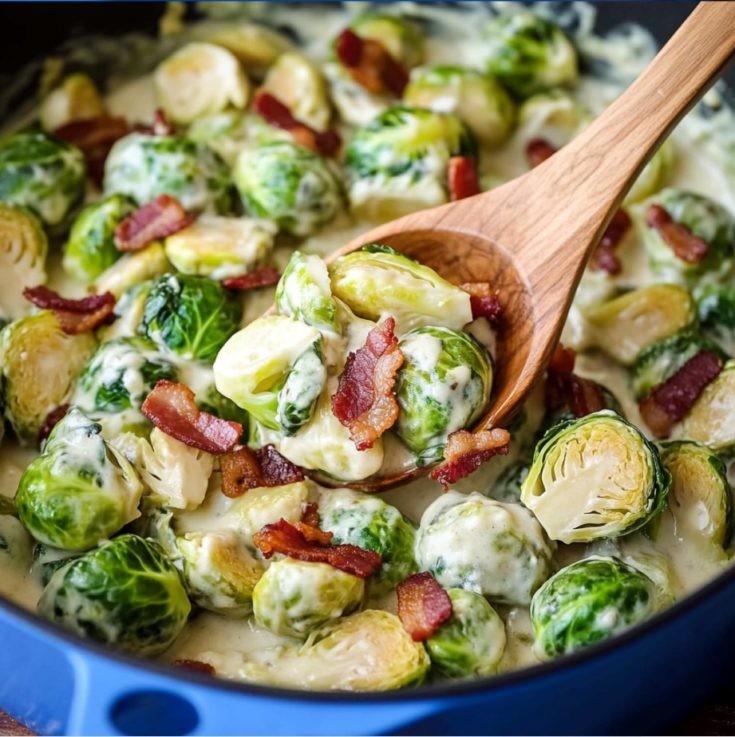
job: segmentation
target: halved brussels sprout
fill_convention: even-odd
[[[645,166],[626,196],[624,204],[629,205],[645,199],[659,190],[671,171],[676,158],[675,149],[671,140],[667,139]]]
[[[277,285],[275,299],[278,312],[317,328],[337,333],[341,332],[338,317],[337,303],[332,295],[328,271],[325,262],[316,255],[307,255],[295,250]]]
[[[585,311],[585,316],[591,328],[592,343],[622,365],[631,365],[641,351],[656,341],[674,334],[696,322],[696,306],[690,294],[680,286],[669,284],[658,284],[636,289]]]
[[[35,443],[48,414],[57,407],[68,402],[79,374],[95,348],[95,339],[91,334],[69,335],[62,330],[58,320],[52,312],[44,311],[9,323],[0,333],[0,363],[2,367],[5,402],[5,415],[21,443]]]
[[[6,204],[24,207],[35,213],[47,226],[60,226],[80,203],[84,195],[86,178],[86,167],[82,152],[75,147],[41,132],[26,131],[12,134],[0,141],[0,200]]]
[[[84,208],[73,223],[65,249],[62,264],[66,274],[84,283],[92,282],[116,262],[122,254],[117,248],[115,242],[115,230],[118,224],[136,210],[135,203],[126,196],[115,194],[97,201]]]
[[[437,65],[417,68],[411,75],[411,80],[404,92],[403,99],[407,105],[425,108],[444,113],[453,113],[463,120],[481,143],[491,146],[496,146],[508,137],[515,120],[515,104],[503,87],[491,76],[470,68],[448,65]]]
[[[421,63],[424,53],[422,36],[418,28],[408,20],[395,16],[379,13],[367,13],[354,18],[350,24],[350,29],[362,38],[377,41],[388,51],[393,58],[409,69]]]
[[[405,359],[397,377],[395,393],[400,409],[396,430],[399,437],[417,456],[419,465],[440,461],[449,434],[470,425],[481,414],[489,399],[493,377],[492,362],[486,350],[468,333],[446,328],[424,327],[414,330],[401,338],[400,347]]]
[[[236,331],[240,323],[242,308],[236,296],[225,289],[218,283],[204,277],[168,274],[156,279],[148,292],[139,329],[141,335],[185,358],[212,362],[221,348]]]
[[[380,595],[389,591],[408,576],[418,570],[414,555],[416,532],[412,524],[395,508],[376,496],[345,489],[323,491],[319,503],[320,528],[333,534],[333,543],[338,544],[350,544],[379,553],[383,562],[379,571],[369,579],[369,592],[374,595]]]
[[[319,331],[301,322],[279,315],[269,315],[257,319],[231,337],[220,350],[214,363],[214,374],[217,390],[266,426],[276,430],[282,429],[278,417],[279,395],[296,363],[308,351],[314,351],[321,338]],[[309,396],[314,397],[313,387],[320,382],[322,386],[326,375],[310,362],[303,366],[304,371],[310,366],[317,371],[306,372],[299,380],[303,388],[308,387]]]
[[[87,75],[82,73],[75,73],[65,77],[57,87],[41,100],[38,111],[40,123],[44,131],[51,133],[70,122],[89,119],[104,115],[105,111],[104,101],[91,78]]]
[[[104,181],[105,194],[119,193],[128,196],[139,205],[145,204],[164,194],[175,197],[185,209],[196,212],[209,211],[224,214],[230,210],[232,202],[229,169],[223,160],[208,146],[180,136],[160,136],[137,133],[131,133],[115,143],[106,159]]]
[[[673,220],[683,225],[695,236],[703,240],[709,247],[709,251],[701,261],[691,263],[679,258],[674,251],[662,238],[657,230],[646,224],[641,225],[644,242],[652,269],[667,274],[680,275],[684,277],[698,277],[705,274],[725,275],[731,270],[735,253],[735,217],[723,206],[706,196],[681,189],[667,188],[654,195],[647,204],[661,205],[669,214]]]
[[[355,213],[373,220],[389,220],[422,209],[447,202],[447,165],[452,156],[476,156],[475,140],[463,122],[454,115],[413,107],[396,106],[386,111],[367,125],[357,130],[345,150],[345,162],[348,172],[350,205]]]
[[[327,160],[318,154],[302,146],[284,141],[271,143],[241,151],[233,170],[233,179],[245,207],[251,215],[273,221],[282,230],[297,236],[307,236],[333,220],[342,208],[343,200],[340,182]]]
[[[255,116],[238,110],[228,110],[214,115],[201,117],[192,123],[187,130],[187,137],[191,140],[201,144],[206,144],[216,152],[229,166],[233,165],[240,152],[251,143],[252,136]],[[284,140],[289,134],[284,130]],[[267,125],[263,120],[262,125]]]
[[[248,102],[250,91],[249,83],[236,57],[222,46],[209,43],[192,42],[178,49],[159,64],[152,75],[158,102],[170,120],[176,123],[185,125],[203,116],[218,113],[231,106],[243,110]]]
[[[91,421],[79,410],[72,407],[51,433],[40,456],[33,460],[21,477],[15,499],[19,517],[36,540],[51,546],[66,550],[87,550],[119,531],[126,524],[138,516],[138,504],[143,488],[133,468],[125,458],[102,439],[100,424]]]
[[[43,543],[34,543],[32,555],[33,560],[31,571],[38,579],[43,587],[47,586],[51,578],[55,572],[67,564],[72,559],[79,557],[80,552],[63,550],[44,545]]]
[[[732,493],[727,477],[727,469],[719,456],[706,447],[694,442],[675,441],[663,444],[661,454],[662,462],[673,478],[667,506],[674,517],[677,534],[686,540],[702,540],[722,548],[729,544],[733,526]]]
[[[39,614],[82,636],[127,652],[151,656],[159,655],[171,645],[186,624],[191,608],[179,573],[157,544],[127,533],[67,564],[54,574],[38,603]]]
[[[573,45],[558,26],[528,10],[513,9],[513,12],[500,12],[486,27],[483,35],[484,47],[487,52],[487,69],[515,94],[523,98],[540,91],[575,82],[578,76],[577,54]]]
[[[515,605],[527,605],[536,589],[551,575],[553,568],[553,550],[540,525],[529,511],[520,505],[497,502],[476,492],[466,495],[451,491],[430,505],[424,513],[418,530],[416,554],[419,567],[432,573],[443,587],[459,587],[482,594],[494,602]]]
[[[473,319],[469,294],[443,279],[432,269],[387,247],[372,245],[339,258],[329,266],[332,291],[335,296],[345,302],[357,316],[376,321],[388,314],[396,319],[396,332],[400,334],[412,329],[428,326],[444,327],[459,330]]]
[[[289,558],[283,558],[272,563],[257,583],[253,592],[253,610],[256,623],[276,634],[300,638],[304,638],[313,630],[356,609],[362,601],[365,585],[363,579],[337,569],[325,563],[307,562]]]
[[[48,241],[42,226],[38,219],[29,211],[0,203],[0,319],[15,319],[27,313],[30,305],[23,295],[23,289],[45,283],[46,279],[45,263],[48,250]]]
[[[696,401],[683,421],[679,435],[680,437],[699,442],[716,451],[730,451],[735,445],[735,360],[730,360],[725,365],[722,371],[704,390]]]
[[[312,633],[302,647],[280,648],[266,663],[246,663],[242,673],[247,680],[270,685],[313,690],[384,691],[422,683],[431,663],[422,643],[413,641],[395,615],[383,610],[366,610],[340,619]]]
[[[603,410],[580,418],[560,422],[547,432],[536,447],[532,464],[521,488],[521,500],[533,513],[551,539],[566,543],[583,542],[626,534],[641,527],[663,507],[671,483],[669,473],[662,467],[657,450],[636,428],[614,412]]]
[[[482,595],[460,588],[452,588],[447,591],[452,603],[452,615],[426,642],[433,670],[446,678],[462,678],[488,676],[496,671],[504,652],[506,643],[505,625],[500,617]]]
[[[104,272],[95,280],[95,290],[98,294],[109,290],[120,300],[116,305],[116,315],[121,316],[128,314],[119,311],[121,298],[127,290],[131,289],[150,279],[163,275],[171,270],[171,265],[166,256],[163,245],[157,241],[140,251],[126,254]]]
[[[571,564],[554,575],[537,591],[531,604],[531,615],[536,639],[535,648],[540,655],[552,657],[573,652],[614,636],[653,615],[659,608],[657,587],[647,576],[615,558],[595,556]]]
[[[32,558],[32,539],[17,517],[6,514],[0,514],[0,560],[4,566],[8,564],[4,561],[9,559],[16,568],[27,570],[30,566]]]

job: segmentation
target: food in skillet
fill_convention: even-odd
[[[569,34],[537,8],[401,6],[356,15],[351,8],[320,9],[330,23],[314,25],[311,9],[299,9],[299,44],[272,28],[295,23],[277,5],[269,8],[271,27],[240,17],[181,28],[148,76],[106,91],[83,72],[70,70],[41,98],[37,118],[0,139],[0,281],[2,405],[7,427],[0,449],[0,591],[87,639],[229,678],[296,688],[383,690],[442,680],[487,676],[586,648],[653,616],[729,565],[733,519],[729,470],[735,439],[734,147],[725,135],[733,114],[716,94],[688,117],[645,168],[594,254],[544,381],[509,426],[473,436],[468,432],[490,401],[505,299],[499,284],[457,284],[380,242],[326,264],[322,257],[371,224],[488,189],[552,156],[621,91],[643,60],[647,35],[593,37],[583,24]],[[429,477],[377,496],[345,487],[415,464]]]

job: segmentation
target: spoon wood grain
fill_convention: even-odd
[[[370,230],[329,256],[328,263],[371,242],[386,244],[427,265],[452,282],[489,282],[502,298],[505,325],[498,336],[496,369],[491,406],[473,430],[503,426],[542,375],[559,338],[575,292],[588,259],[634,180],[669,132],[715,80],[735,51],[735,2],[701,2],[637,80],[586,129],[544,163],[524,175],[490,191],[459,201],[412,214]],[[410,469],[397,475],[373,478],[348,485],[366,491],[379,491],[404,482],[427,469]]]

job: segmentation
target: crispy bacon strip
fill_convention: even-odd
[[[533,168],[542,163],[552,156],[558,149],[543,138],[534,138],[529,141],[526,147],[526,156],[529,163]]]
[[[430,474],[430,478],[437,481],[447,490],[450,485],[474,472],[485,462],[494,456],[507,454],[511,435],[505,430],[496,428],[491,430],[482,431],[473,433],[465,430],[459,430],[450,434],[444,452],[444,462],[435,468]]]
[[[24,297],[36,306],[42,309],[48,309],[54,312],[64,332],[71,335],[75,335],[92,331],[101,325],[114,319],[113,314],[116,299],[112,293],[93,294],[83,298],[74,300],[64,298],[52,290],[44,286],[24,288]]]
[[[373,447],[375,440],[393,425],[398,418],[399,408],[393,392],[396,375],[404,361],[404,357],[398,346],[398,340],[394,333],[395,320],[390,316],[370,331],[363,347],[349,354],[336,391],[332,399],[332,409],[335,416],[347,428],[358,450],[365,450]]]
[[[409,75],[404,65],[394,58],[380,42],[372,39],[364,39],[349,29],[345,29],[337,39],[335,49],[337,57],[350,74],[353,80],[373,94],[391,94],[397,97],[401,97],[408,83]]]
[[[272,267],[268,266],[236,277],[229,277],[223,280],[222,285],[227,289],[244,291],[274,285],[280,280],[280,272]]]
[[[455,201],[479,194],[480,190],[479,178],[474,159],[468,156],[453,156],[449,159],[448,166],[448,187],[451,201]]]
[[[497,294],[487,282],[468,282],[460,285],[461,289],[470,294],[470,301],[473,318],[485,317],[490,323],[496,327],[500,327],[502,321],[503,309]]]
[[[674,425],[683,419],[707,386],[715,379],[722,369],[723,362],[719,356],[711,351],[702,350],[691,358],[671,377],[653,389],[647,397],[639,403],[641,415],[657,439],[668,437]]]
[[[189,226],[196,219],[185,210],[178,200],[165,194],[144,205],[120,222],[115,229],[115,244],[118,250],[125,252],[141,250],[152,242],[169,236]]]
[[[275,96],[265,91],[259,91],[255,96],[253,102],[254,110],[270,124],[276,127],[289,131],[298,143],[305,146],[326,156],[331,156],[337,153],[341,145],[341,138],[336,130],[329,130],[322,132],[317,131],[310,126],[294,117],[289,108]]]
[[[208,675],[212,676],[216,675],[215,668],[209,664],[201,661],[189,659],[180,659],[172,661],[173,666],[202,673]]]
[[[611,275],[619,274],[622,269],[622,265],[614,252],[633,223],[626,210],[620,208],[616,212],[604,233],[590,260],[590,268],[597,271],[604,271]]]
[[[312,527],[319,527],[320,520],[318,510],[318,503],[310,502],[303,505],[302,510],[301,522]]]
[[[568,408],[576,418],[604,409],[606,405],[600,385],[591,380],[577,376],[573,372],[576,355],[574,351],[558,344],[547,371],[547,377],[545,390],[546,412],[553,413]]]
[[[143,402],[141,412],[157,427],[168,435],[191,447],[213,454],[227,453],[237,444],[243,432],[242,424],[236,422],[224,420],[201,410],[196,405],[194,392],[184,384],[167,380],[159,380]]]
[[[304,474],[300,469],[285,458],[271,444],[254,451],[246,446],[239,446],[220,456],[220,465],[222,476],[222,490],[225,495],[232,498],[239,497],[250,489],[254,488],[280,486],[304,480]]]
[[[441,625],[451,617],[453,609],[450,597],[429,572],[421,572],[409,576],[396,587],[397,603],[397,614],[406,631],[410,634],[414,641],[423,641],[434,635]]]
[[[38,434],[38,442],[39,446],[46,440],[55,426],[66,414],[69,408],[70,404],[62,404],[49,412]]]
[[[665,208],[654,203],[647,209],[646,224],[657,231],[663,240],[674,252],[677,257],[688,263],[698,263],[704,259],[709,252],[709,243],[696,236],[684,225],[674,220]]]
[[[253,538],[254,545],[259,548],[265,558],[269,558],[277,552],[304,561],[327,563],[333,567],[361,578],[366,578],[374,574],[382,565],[382,559],[377,553],[348,544],[336,545],[323,544],[316,540],[308,540],[302,531],[282,518],[277,523],[264,526]]]

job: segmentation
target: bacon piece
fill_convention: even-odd
[[[474,159],[468,156],[453,156],[449,159],[448,166],[448,187],[451,201],[455,201],[476,195],[480,192],[480,187],[478,174]]]
[[[373,39],[364,39],[349,29],[345,29],[337,39],[335,49],[337,57],[350,74],[353,80],[372,93],[377,94],[390,93],[397,97],[401,97],[408,82],[409,76],[405,66],[393,57],[381,43]]]
[[[152,242],[169,236],[189,226],[195,219],[193,215],[187,213],[177,199],[165,194],[144,205],[120,222],[115,229],[115,244],[118,250],[125,252],[140,250]]]
[[[302,534],[308,542],[315,542],[321,545],[329,545],[333,537],[333,533],[328,531],[324,531],[319,528],[318,525],[311,525],[300,521],[294,525]]]
[[[285,458],[271,444],[254,451],[246,446],[240,446],[222,455],[220,459],[220,465],[222,476],[222,490],[225,495],[232,498],[239,497],[250,489],[255,488],[279,486],[304,480],[304,474],[300,469]]]
[[[222,281],[222,285],[227,289],[244,291],[274,285],[280,280],[280,272],[275,268],[268,266],[239,276],[226,278]]]
[[[409,576],[396,587],[397,603],[397,614],[406,631],[410,634],[414,641],[423,641],[434,635],[441,625],[451,617],[453,611],[451,599],[447,593],[428,572],[421,572]]]
[[[223,454],[231,450],[238,442],[243,433],[242,425],[236,422],[224,420],[201,410],[196,405],[194,392],[184,384],[167,380],[159,380],[143,402],[141,412],[157,427],[168,435],[191,447],[213,454]]]
[[[316,503],[310,502],[303,505],[302,510],[301,522],[312,527],[319,527],[320,520],[318,510],[318,504]]]
[[[473,318],[485,317],[492,324],[496,327],[500,327],[502,320],[503,311],[502,306],[496,292],[492,290],[490,284],[483,282],[468,282],[460,285],[461,289],[470,294],[470,301]]]
[[[201,673],[212,676],[216,675],[215,668],[209,664],[201,661],[189,659],[179,659],[172,662],[173,666]]]
[[[430,474],[430,478],[437,481],[447,490],[450,485],[474,472],[485,462],[496,455],[507,455],[511,435],[505,430],[496,428],[495,429],[477,432],[471,432],[464,430],[459,430],[450,434],[444,451],[444,462],[435,468]]]
[[[349,354],[336,391],[332,399],[332,409],[335,416],[350,431],[350,435],[358,450],[365,450],[373,447],[375,440],[393,425],[398,418],[399,408],[392,390],[397,373],[404,361],[404,357],[398,346],[398,340],[394,334],[395,320],[390,316],[370,331],[363,347]]]
[[[567,408],[578,418],[605,408],[606,404],[600,385],[591,380],[577,376],[573,372],[576,355],[572,349],[565,348],[562,344],[558,344],[548,368],[545,392],[546,410],[550,413],[555,413]]]
[[[278,486],[293,483],[304,480],[304,475],[302,470],[280,454],[274,446],[270,444],[254,451],[259,464],[262,474],[266,486]]]
[[[558,149],[543,138],[534,138],[529,141],[526,147],[526,157],[533,168],[542,163],[552,156]]]
[[[622,266],[614,251],[620,243],[632,224],[631,219],[626,210],[620,208],[616,212],[602,236],[601,240],[592,255],[590,262],[590,266],[593,270],[606,272],[613,276],[621,272]]]
[[[253,543],[268,560],[275,553],[280,553],[303,561],[327,563],[333,567],[361,578],[366,578],[374,574],[382,565],[382,559],[377,553],[349,544],[335,545],[323,544],[316,540],[309,541],[301,530],[284,519],[280,519],[277,523],[264,526],[260,531],[253,536]]]
[[[38,434],[38,442],[39,446],[46,440],[55,426],[66,414],[69,408],[70,404],[62,404],[49,412]]]
[[[53,311],[58,320],[63,331],[68,334],[75,335],[92,331],[101,325],[114,319],[113,312],[115,304],[115,296],[109,292],[95,294],[76,300],[63,298],[59,294],[44,286],[31,287],[25,288],[23,293],[25,298],[39,308]]]
[[[712,351],[702,350],[685,362],[681,368],[664,382],[654,388],[646,398],[639,403],[641,415],[657,439],[668,437],[674,425],[682,420],[705,389],[718,375],[722,369],[723,363],[720,357]]]
[[[704,259],[709,252],[709,243],[694,235],[689,228],[673,219],[666,209],[659,205],[653,204],[647,209],[646,224],[657,231],[663,240],[673,251],[677,257],[688,263],[698,263]]]
[[[317,131],[310,126],[294,117],[289,108],[275,96],[265,91],[259,91],[255,96],[253,102],[254,110],[270,124],[276,127],[289,131],[298,143],[326,156],[331,156],[337,153],[341,145],[341,138],[335,130],[329,130],[322,132]]]

